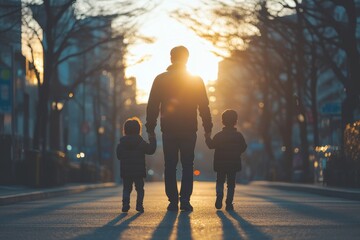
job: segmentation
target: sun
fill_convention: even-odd
[[[189,48],[190,54],[189,60],[187,66],[189,72],[195,75],[199,76],[204,80],[205,84],[211,81],[215,81],[217,79],[218,71],[218,66],[219,62],[221,59],[213,54],[211,51],[203,46],[195,46],[198,44],[193,44],[195,45],[186,46]]]
[[[159,16],[150,22],[147,28],[143,28],[142,34],[146,36],[156,36],[156,41],[152,44],[146,44],[134,46],[130,50],[131,54],[139,59],[142,56],[150,56],[144,61],[135,65],[128,64],[129,66],[126,71],[126,77],[135,77],[137,82],[138,94],[137,99],[138,103],[147,103],[148,97],[153,81],[157,75],[165,71],[167,67],[171,64],[170,59],[170,52],[172,48],[181,45],[185,46],[189,51],[189,59],[187,65],[187,69],[191,74],[200,76],[204,81],[205,84],[211,81],[217,80],[218,70],[218,64],[222,59],[213,53],[214,47],[202,39],[189,29],[173,19],[163,16],[164,17]]]

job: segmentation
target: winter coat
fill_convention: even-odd
[[[236,172],[241,170],[241,155],[246,149],[248,147],[242,134],[235,129],[237,128],[229,127],[224,127],[223,130],[216,134],[213,138],[206,138],[206,142],[207,146],[211,149],[215,149],[214,157],[214,161],[213,168],[214,166],[214,171],[219,172]]]
[[[185,65],[178,64],[174,64],[168,67],[167,71],[157,76],[154,81],[151,90],[147,107],[147,120],[146,124],[147,132],[152,133],[156,127],[158,114],[161,113],[160,119],[161,131],[164,133],[195,133],[197,130],[197,108],[199,111],[205,131],[210,133],[213,125],[209,108],[209,103],[205,87],[203,81],[200,77],[190,75],[186,70]]]
[[[154,153],[156,149],[156,140],[154,136],[149,138],[150,143],[148,143],[139,135],[128,135],[121,138],[116,150],[117,157],[120,161],[120,173],[122,178],[127,177],[146,177],[145,153],[150,155]]]

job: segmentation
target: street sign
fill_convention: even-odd
[[[0,67],[0,113],[11,113],[12,107],[12,83],[13,85],[12,76],[12,72],[10,68],[8,68]]]
[[[321,108],[321,113],[325,115],[340,115],[341,113],[341,103],[339,102],[327,102],[329,103],[325,103]]]

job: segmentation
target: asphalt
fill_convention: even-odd
[[[82,192],[102,188],[116,187],[116,184],[112,182],[107,183],[85,184],[72,184],[60,187],[47,188],[43,189],[34,188],[30,188],[22,186],[0,186],[0,206],[26,201],[30,201],[43,199]],[[260,186],[273,188],[283,190],[303,192],[315,194],[324,196],[341,198],[360,201],[360,189],[352,188],[338,188],[319,185],[311,184],[288,183],[282,182],[255,181],[250,183],[250,185]]]

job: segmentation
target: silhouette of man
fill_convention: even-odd
[[[170,203],[166,209],[170,211],[178,211],[179,194],[177,186],[176,175],[176,169],[180,154],[180,159],[182,166],[182,176],[180,194],[180,210],[188,211],[192,211],[193,208],[190,203],[190,199],[193,189],[193,173],[194,151],[197,135],[197,108],[199,111],[205,132],[205,135],[211,135],[212,126],[213,126],[209,107],[209,103],[205,87],[202,79],[187,72],[186,65],[189,55],[188,49],[183,46],[177,46],[171,50],[171,64],[167,69],[167,71],[157,76],[154,81],[151,90],[147,107],[146,129],[149,135],[153,135],[157,124],[157,120],[160,110],[160,124],[162,133],[165,168],[165,191]]]

